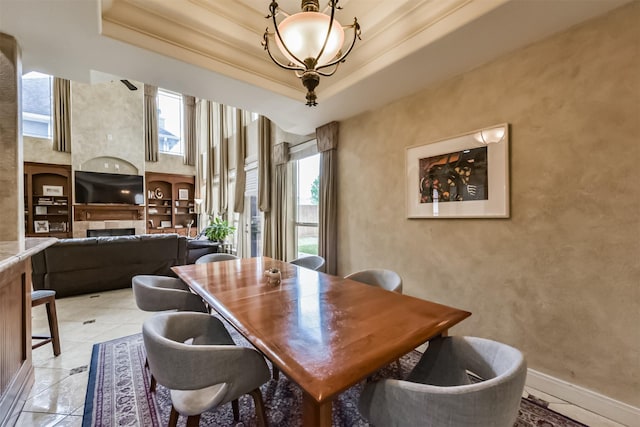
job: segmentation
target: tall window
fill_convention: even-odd
[[[183,132],[183,106],[182,95],[162,89],[158,89],[158,143],[158,148],[161,153],[177,155],[183,155],[184,151]]]
[[[51,139],[52,137],[52,77],[48,75],[36,72],[29,72],[22,77],[22,107],[23,135]]]
[[[313,255],[318,255],[318,249],[319,187],[319,170],[320,154],[315,155],[295,161],[294,169],[295,181],[295,231],[296,251],[298,256]]]

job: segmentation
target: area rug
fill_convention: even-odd
[[[159,384],[155,393],[149,393],[149,372],[145,365],[145,352],[141,333],[94,345],[82,427],[138,426],[151,427],[167,425],[171,406],[169,391]],[[271,380],[262,386],[262,390],[269,426],[297,426],[301,424],[301,389],[281,374],[279,381]],[[576,427],[584,425],[546,408],[544,404],[534,399],[523,398],[515,427]],[[234,422],[230,403],[205,413],[201,417],[200,426],[225,426],[248,427],[257,425],[252,398],[243,395],[240,399],[240,421]],[[370,426],[358,413],[357,404],[363,385],[359,384],[343,392],[333,403],[333,426]],[[420,354],[414,351],[402,358],[400,365],[392,364],[376,373],[372,379],[383,378],[404,378],[420,358]],[[229,325],[229,331],[238,345],[251,345]],[[180,417],[178,426],[185,426],[185,417]]]

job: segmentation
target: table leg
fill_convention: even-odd
[[[331,427],[332,423],[332,401],[330,400],[320,403],[306,393],[303,392],[303,416],[302,425],[306,427]]]

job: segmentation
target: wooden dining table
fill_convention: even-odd
[[[470,312],[389,291],[340,277],[322,273],[266,257],[259,257],[192,265],[176,266],[171,269],[292,381],[299,385],[303,392],[303,426],[332,426],[332,400],[340,393],[434,337],[447,334],[448,329],[469,316]],[[274,268],[281,270],[281,281],[277,286],[266,281],[265,271]]]

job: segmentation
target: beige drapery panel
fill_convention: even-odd
[[[280,260],[286,260],[287,250],[287,217],[286,213],[287,205],[286,195],[287,193],[287,173],[288,151],[288,144],[283,142],[273,146],[272,159],[274,166],[274,170],[272,192],[272,200],[271,221],[272,225],[271,248],[271,257]]]
[[[228,192],[229,176],[228,145],[227,133],[226,107],[222,104],[216,104],[215,112],[218,114],[215,116],[214,129],[215,144],[219,146],[219,176],[218,199],[218,213],[223,219],[228,219]]]
[[[196,165],[195,184],[194,199],[204,200],[206,196],[206,188],[203,193],[203,188],[206,182],[206,173],[205,166],[203,161],[206,157],[206,135],[205,131],[206,123],[206,117],[203,116],[206,112],[206,100],[197,99],[195,107],[196,153]],[[198,231],[202,230],[204,223],[208,220],[203,215],[203,205],[195,203],[196,212],[198,215]]]
[[[195,97],[187,95],[182,95],[183,103],[183,107],[184,121],[183,125],[184,141],[184,164],[186,165],[195,166],[197,154],[196,151],[196,110]]]
[[[216,105],[211,101],[206,101],[205,103],[206,117],[204,125],[205,127],[204,131],[205,139],[204,144],[206,156],[205,174],[206,178],[206,191],[204,195],[204,201],[205,211],[207,215],[207,220],[212,219],[208,216],[213,214],[215,210],[214,188],[215,168],[215,144],[216,122]]]
[[[236,109],[235,112],[236,117],[235,126],[236,164],[235,170],[236,170],[234,205],[234,212],[242,214],[244,210],[244,205],[246,181],[245,165],[246,147],[245,113],[240,109]]]
[[[156,162],[158,161],[158,123],[157,96],[158,88],[155,86],[144,84],[144,116],[145,148],[145,160]]]
[[[258,121],[258,205],[259,209],[264,215],[262,235],[263,236],[262,255],[272,257],[272,230],[271,219],[272,215],[271,210],[271,190],[271,124],[270,120],[263,116],[259,116]]]
[[[71,153],[71,96],[70,81],[56,77],[53,80],[53,147],[55,151]]]
[[[320,167],[319,208],[319,255],[326,259],[325,272],[329,274],[337,274],[337,156],[338,134],[338,122],[332,122],[316,129],[316,134],[318,150],[321,154]]]
[[[259,154],[258,167],[258,181],[259,185],[258,192],[258,202],[260,211],[268,213],[271,209],[271,150],[271,121],[267,118],[263,116],[259,116],[259,135],[258,150]]]

